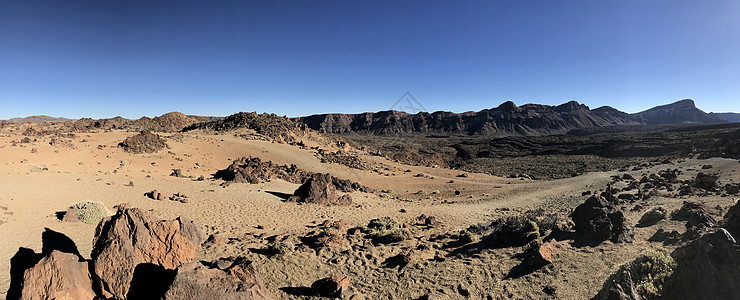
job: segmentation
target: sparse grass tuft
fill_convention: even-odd
[[[668,212],[667,211],[663,206],[657,206],[648,211],[644,214],[642,216],[638,223],[643,225],[656,223],[666,217]]]
[[[402,229],[397,222],[389,217],[372,219],[367,226],[360,227],[361,231],[367,234],[371,238],[381,243],[391,243],[406,240],[411,238],[411,234],[407,229]]]
[[[631,262],[623,265],[614,273],[608,277],[601,290],[594,299],[610,299],[609,295],[618,290],[625,290],[632,285],[640,296],[647,299],[659,298],[663,287],[665,280],[672,275],[676,267],[676,263],[665,248],[645,250],[636,258]]]

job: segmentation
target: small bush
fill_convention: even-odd
[[[283,255],[291,252],[294,250],[294,246],[292,243],[285,241],[275,241],[271,243],[269,243],[267,248],[269,252],[273,254],[274,255]]]
[[[407,230],[400,228],[400,225],[394,220],[388,217],[372,219],[367,226],[359,228],[371,238],[382,243],[391,243],[406,240],[411,238],[411,233]]]
[[[641,218],[638,222],[640,224],[653,224],[663,219],[667,216],[667,211],[664,207],[660,206],[656,206],[658,207],[655,207],[643,214]]]
[[[463,244],[467,244],[472,243],[476,241],[476,237],[472,232],[465,230],[461,230],[455,237],[459,242]]]
[[[78,217],[80,221],[89,224],[97,224],[105,217],[111,215],[110,213],[103,203],[99,202],[83,201],[70,206],[70,209],[76,209]]]
[[[666,250],[662,248],[650,249],[643,252],[631,262],[623,265],[614,273],[608,277],[601,290],[594,299],[611,299],[609,296],[619,290],[625,291],[629,291],[629,287],[634,287],[638,294],[647,299],[659,298],[663,287],[665,280],[672,275],[676,267],[676,263]]]

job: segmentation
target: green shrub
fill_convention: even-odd
[[[269,252],[273,254],[274,255],[278,255],[276,254],[283,255],[291,252],[294,250],[294,246],[292,243],[285,241],[275,241],[271,243],[269,243],[267,248]]]
[[[638,222],[640,224],[653,224],[665,218],[667,214],[667,210],[663,207],[661,206],[657,206],[646,212],[641,218]]]
[[[621,289],[627,291],[630,286],[634,287],[638,294],[647,299],[659,298],[663,287],[665,280],[672,275],[676,267],[676,263],[666,250],[662,248],[645,250],[636,258],[631,262],[623,265],[614,273],[608,277],[601,290],[594,299],[609,299],[609,295],[612,291]]]
[[[471,232],[466,230],[461,230],[459,233],[454,236],[459,242],[463,244],[467,244],[475,242],[477,239],[475,235]]]
[[[97,224],[105,217],[112,215],[108,210],[103,203],[100,202],[84,201],[76,203],[69,208],[72,209],[76,209],[78,217],[80,221],[89,224]]]
[[[381,243],[391,243],[406,240],[411,238],[411,233],[407,230],[400,228],[400,225],[394,220],[389,217],[372,219],[367,225],[360,228],[369,237]]]

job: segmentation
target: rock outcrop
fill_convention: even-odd
[[[122,147],[126,152],[137,153],[153,153],[158,151],[168,146],[160,136],[149,131],[143,131],[138,134],[127,138],[123,142],[119,143],[119,147]]]
[[[243,299],[248,300],[264,300],[273,299],[265,287],[264,283],[254,263],[243,257],[221,258],[212,262],[196,262],[184,264],[177,268],[177,273],[171,285],[165,294],[163,299],[184,300],[210,299],[217,300]]]
[[[736,284],[740,281],[740,246],[727,230],[720,228],[703,236],[686,246],[677,249],[670,255],[675,259],[677,266],[675,273],[666,283],[663,289],[664,299],[735,299],[740,293],[740,285]]]
[[[101,288],[107,296],[113,296],[119,299],[127,299],[136,268],[143,264],[158,266],[167,270],[173,270],[183,264],[192,261],[199,251],[203,240],[203,236],[198,225],[181,217],[174,220],[166,221],[162,220],[158,221],[149,213],[136,208],[129,208],[124,205],[120,207],[115,215],[106,218],[98,225],[93,243],[92,258],[95,273],[100,278]]]
[[[624,215],[606,200],[600,197],[592,196],[574,210],[571,216],[575,225],[576,232],[588,240],[599,241],[610,240],[614,242],[632,242],[634,238],[634,229],[631,225],[627,224]]]
[[[80,261],[77,255],[54,250],[49,254],[43,258],[31,268],[25,271],[23,279],[23,287],[20,299],[52,299],[63,300],[94,299],[96,295],[93,290],[91,276],[88,270],[88,262],[84,261]]]

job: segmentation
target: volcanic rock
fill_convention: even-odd
[[[663,293],[664,299],[733,299],[740,295],[740,285],[736,284],[740,281],[740,246],[729,232],[721,228],[703,236],[686,246],[674,250],[671,256],[675,259],[677,266],[675,273],[664,284]]]
[[[189,300],[203,299],[224,300],[238,299],[255,300],[262,300],[273,299],[271,295],[267,290],[254,262],[250,261],[243,257],[222,258],[211,262],[202,261],[183,264],[177,268],[177,273],[171,285],[164,296],[164,299]]]
[[[710,190],[717,187],[717,185],[716,181],[720,178],[716,175],[705,174],[700,172],[701,173],[698,173],[694,181],[694,186],[701,189]]]
[[[139,134],[126,138],[123,142],[119,143],[119,147],[122,147],[126,152],[137,153],[153,153],[159,151],[167,146],[164,140],[159,135],[151,133],[150,131],[141,131]]]
[[[632,242],[634,235],[634,228],[626,223],[626,220],[622,212],[618,210],[605,199],[600,197],[592,196],[574,210],[571,216],[575,224],[576,232],[582,235],[587,239],[598,241],[602,241],[610,239],[614,242]]]
[[[715,227],[717,223],[709,214],[703,204],[688,201],[684,201],[682,207],[677,211],[672,214],[672,219],[677,220],[683,220],[687,221],[686,226],[687,228],[700,227],[708,228]]]
[[[24,272],[21,299],[56,299],[60,300],[65,299],[73,300],[78,299],[93,299],[97,296],[93,292],[91,276],[88,270],[88,262],[84,261],[80,261],[77,255],[54,250],[48,255],[43,258],[31,268]]]
[[[349,287],[350,281],[351,280],[349,276],[337,276],[325,278],[318,280],[311,285],[312,289],[316,295],[324,297],[343,298]]]
[[[550,243],[545,243],[527,252],[524,259],[524,263],[534,268],[539,268],[552,263],[552,253],[554,249],[553,245]]]
[[[348,195],[339,196],[332,181],[332,176],[328,174],[315,173],[304,183],[299,188],[295,190],[294,195],[289,198],[289,201],[312,203],[329,206],[336,205],[341,205],[343,206],[352,205],[351,197]]]
[[[203,238],[200,227],[192,222],[181,217],[171,221],[161,220],[157,221],[151,213],[121,205],[115,215],[106,218],[98,225],[93,243],[94,247],[91,255],[96,275],[100,277],[101,289],[107,293],[119,299],[126,299],[130,288],[135,269],[141,264],[149,264],[162,267],[168,270],[175,269],[184,263],[190,262],[199,252]]]

